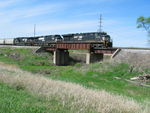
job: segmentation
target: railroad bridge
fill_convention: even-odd
[[[53,54],[53,63],[56,65],[67,65],[69,62],[69,51],[67,50],[88,50],[87,54],[86,55],[86,64],[88,64],[98,61],[103,60],[104,53],[105,54],[112,54],[118,49],[116,48],[102,48],[100,44],[95,42],[84,42],[68,43],[62,42],[58,42],[56,43],[50,43],[41,47],[39,50],[39,51],[42,50],[49,52],[52,52]],[[100,46],[97,46],[98,45]]]

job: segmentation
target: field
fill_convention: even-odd
[[[0,63],[0,65],[8,68],[2,68],[1,66],[1,82],[0,86],[1,88],[0,92],[1,96],[1,101],[0,105],[3,105],[2,112],[6,111],[11,112],[11,110],[17,111],[21,110],[27,112],[66,112],[96,112],[116,112],[132,112],[130,113],[137,112],[148,112],[149,109],[145,106],[149,106],[150,96],[150,88],[140,86],[126,81],[123,79],[128,79],[128,80],[132,77],[144,74],[149,73],[149,69],[143,69],[144,71],[139,70],[135,68],[133,71],[132,67],[128,64],[122,63],[118,63],[113,61],[109,61],[101,63],[98,63],[87,65],[80,63],[76,63],[72,62],[70,66],[56,66],[52,64],[52,55],[49,53],[36,54],[34,49],[22,49],[0,48],[0,61],[5,63]],[[10,103],[10,108],[6,108],[2,103]],[[46,88],[53,93],[46,92],[43,88]],[[54,87],[46,87],[46,83],[48,86],[50,84]],[[13,104],[13,100],[15,98],[16,104]],[[42,87],[43,82],[41,81],[47,81]],[[25,105],[25,108],[24,108],[18,106]],[[120,80],[116,79],[117,77],[122,79]],[[2,75],[5,74],[6,78]],[[66,104],[62,104],[63,101]],[[6,99],[9,97],[11,99]],[[83,104],[85,106],[80,106]],[[130,104],[132,106],[127,106]],[[51,98],[48,96],[51,95]],[[24,70],[23,72],[20,70]],[[18,75],[18,77],[14,76]]]

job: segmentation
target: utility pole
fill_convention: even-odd
[[[102,14],[100,14],[99,25],[99,32],[102,32]]]
[[[36,24],[34,24],[34,38],[36,35]]]

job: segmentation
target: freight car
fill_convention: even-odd
[[[0,39],[0,45],[13,45],[14,43],[14,39],[12,38],[8,38],[6,39]]]
[[[0,39],[0,45],[3,45],[4,43],[4,39]]]

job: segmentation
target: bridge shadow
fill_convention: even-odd
[[[69,54],[69,65],[74,65],[78,63],[85,64],[86,62],[86,54],[71,54],[73,53]]]

